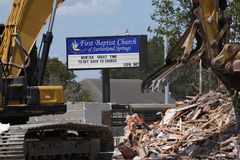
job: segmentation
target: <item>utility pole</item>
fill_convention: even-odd
[[[168,53],[168,37],[166,36],[164,36],[164,63],[165,65],[165,61]],[[168,104],[169,102],[169,84],[168,82],[165,86],[165,104]]]
[[[102,102],[105,103],[109,103],[111,101],[110,90],[110,73],[109,69],[103,69],[102,72]]]

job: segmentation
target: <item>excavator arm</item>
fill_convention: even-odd
[[[150,76],[143,81],[142,86],[142,90],[151,90],[155,91],[159,89],[161,85],[164,85],[168,82],[172,81],[178,77],[188,69],[198,64],[200,59],[202,59],[204,68],[211,68],[212,70],[228,89],[229,93],[232,97],[233,102],[235,110],[237,121],[237,130],[240,134],[240,98],[239,94],[240,88],[240,44],[235,44],[229,43],[229,30],[231,24],[231,20],[225,18],[224,13],[227,7],[227,0],[192,0],[193,6],[193,19],[191,24],[172,50],[171,50],[166,59],[166,65],[162,67],[156,71]],[[197,43],[196,47],[193,47],[194,41],[195,39]]]
[[[8,65],[7,71],[9,76],[15,77],[19,76],[34,45],[39,35],[50,16],[52,12],[52,9],[54,0],[14,0],[12,8],[9,16],[5,24],[5,28],[2,35],[2,42],[0,48],[0,55],[1,61],[4,65]],[[57,0],[57,5],[59,5],[65,0]]]

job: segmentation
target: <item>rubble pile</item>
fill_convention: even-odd
[[[216,92],[210,92],[204,95],[193,97],[188,97],[189,99],[176,103],[176,108],[169,109],[164,113],[160,119],[150,124],[146,124],[135,114],[127,117],[127,125],[125,128],[125,136],[126,142],[117,146],[125,159],[130,159],[135,157],[135,159],[211,159],[216,159],[220,158],[227,159],[236,159],[238,153],[237,142],[237,136],[235,133],[235,115],[231,100],[226,93]]]

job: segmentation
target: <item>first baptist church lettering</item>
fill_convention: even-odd
[[[90,47],[95,45],[96,46],[114,46],[119,45],[117,46],[126,45],[132,45],[137,44],[137,39],[135,38],[131,40],[126,40],[125,38],[121,38],[121,39],[116,40],[118,41],[114,40],[99,40],[101,39],[93,40],[80,40],[79,43],[80,46],[84,46],[88,47],[86,46]]]

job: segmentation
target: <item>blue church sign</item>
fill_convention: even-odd
[[[67,47],[67,63],[69,69],[91,69],[114,68],[137,67],[139,67],[142,62],[146,60],[147,40],[147,36],[143,35],[135,35],[131,36],[122,36],[100,37],[75,37],[67,38],[66,43]]]

